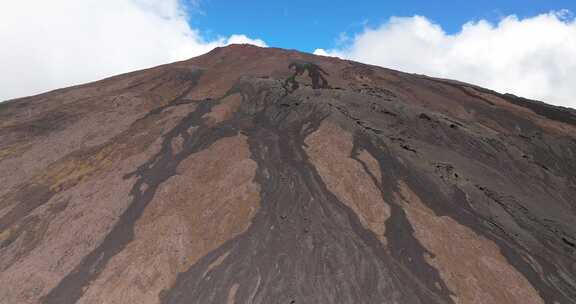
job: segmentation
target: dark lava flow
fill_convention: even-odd
[[[431,293],[417,283],[404,268],[388,256],[383,246],[373,233],[362,227],[356,215],[333,195],[329,192],[303,150],[305,137],[317,129],[325,115],[312,104],[308,104],[296,111],[283,111],[280,90],[254,93],[254,88],[243,90],[246,109],[236,119],[242,119],[242,115],[254,115],[253,127],[242,131],[248,138],[253,159],[258,163],[257,182],[261,184],[262,205],[251,226],[244,234],[228,242],[198,262],[186,272],[178,276],[177,282],[172,289],[163,293],[161,303],[225,303],[233,286],[240,284],[234,299],[237,303],[451,303],[450,298],[445,295]],[[227,255],[222,263],[209,270],[211,264],[223,255]],[[260,93],[269,95],[259,99]],[[260,105],[254,109],[249,109],[254,105]]]
[[[174,285],[160,294],[162,304],[204,303],[226,303],[231,298],[237,303],[453,303],[454,292],[449,289],[437,270],[426,261],[425,256],[431,255],[417,239],[404,211],[391,195],[398,192],[397,181],[404,180],[437,215],[446,215],[496,243],[510,264],[523,274],[547,303],[574,303],[575,296],[569,273],[571,256],[550,248],[539,256],[514,236],[506,234],[503,225],[486,216],[485,210],[475,210],[469,200],[491,200],[490,213],[508,214],[517,224],[529,231],[542,223],[528,212],[520,213],[511,210],[511,201],[501,202],[497,193],[484,186],[453,185],[446,190],[410,165],[399,162],[389,149],[391,143],[398,142],[403,149],[414,155],[421,153],[404,140],[359,119],[342,105],[302,102],[284,89],[280,81],[267,79],[243,79],[227,94],[242,93],[241,107],[234,117],[209,128],[201,120],[220,100],[204,100],[165,136],[161,151],[131,175],[138,177],[132,191],[133,202],[100,246],[93,251],[43,299],[44,303],[75,303],[82,297],[83,291],[100,273],[108,261],[133,239],[133,227],[152,198],[159,185],[175,174],[178,164],[192,154],[201,151],[221,138],[243,134],[247,136],[252,158],[258,165],[255,181],[261,185],[261,206],[247,231],[227,242],[201,259],[184,273],[179,274]],[[304,150],[306,137],[316,131],[322,122],[331,114],[330,109],[340,111],[343,117],[363,129],[354,133],[354,147],[350,157],[362,165],[391,208],[391,216],[386,223],[387,250],[373,232],[363,227],[357,215],[328,190]],[[378,161],[383,178],[379,181],[356,155],[364,149]],[[171,141],[180,135],[185,139],[181,151],[173,151]],[[401,111],[386,111],[391,120],[403,119]],[[455,137],[463,135],[456,124],[449,126]],[[574,247],[570,239],[562,238],[562,245]],[[432,117],[420,115],[418,119],[432,122]],[[531,237],[542,240],[542,235],[534,232]],[[537,267],[543,267],[548,275],[543,276]],[[381,139],[386,136],[393,138],[389,143]],[[171,104],[181,103],[178,97]],[[518,204],[514,210],[524,208]],[[559,263],[550,262],[551,257]]]
[[[368,131],[355,133],[355,147],[351,157],[361,163],[381,190],[383,198],[390,203],[392,215],[385,225],[390,251],[386,251],[373,233],[363,228],[353,212],[328,191],[303,149],[305,137],[315,131],[328,112],[319,105],[291,101],[279,88],[259,88],[246,85],[239,90],[244,94],[243,109],[235,119],[254,119],[253,127],[241,130],[248,136],[253,158],[258,164],[257,181],[261,186],[262,205],[251,226],[246,232],[206,256],[184,273],[180,274],[175,285],[161,294],[162,303],[224,303],[231,296],[239,303],[453,303],[452,294],[435,269],[423,257],[430,254],[413,235],[413,230],[402,209],[391,195],[397,191],[396,181],[403,180],[421,197],[425,197],[429,207],[438,215],[447,215],[498,244],[507,261],[524,275],[547,303],[571,303],[575,297],[572,290],[573,284],[564,270],[556,267],[549,260],[553,253],[535,255],[520,241],[506,234],[496,222],[470,207],[470,200],[490,200],[482,190],[465,188],[470,197],[456,185],[445,191],[435,182],[422,177],[424,173],[397,161],[388,151],[387,144],[378,137],[383,132],[368,126],[363,127]],[[379,162],[384,182],[376,179],[355,155],[359,150],[366,150]],[[489,205],[492,213],[508,213],[516,223],[521,223],[532,216],[506,210],[511,206]],[[547,276],[540,275],[536,267],[545,267]],[[355,119],[346,109],[344,117]],[[212,266],[220,257],[224,260],[216,266]],[[536,260],[528,263],[529,256]],[[534,231],[532,225],[525,230]],[[521,205],[513,207],[523,210]],[[231,295],[230,290],[237,290]]]
[[[42,301],[47,304],[76,303],[82,295],[85,288],[102,272],[108,261],[123,249],[134,237],[134,225],[141,216],[147,206],[151,201],[159,185],[175,174],[179,164],[190,155],[204,149],[223,137],[233,136],[237,134],[237,130],[225,124],[215,129],[204,127],[202,116],[210,111],[218,102],[213,100],[198,101],[198,107],[181,120],[179,124],[167,134],[163,140],[161,151],[153,158],[141,166],[134,172],[125,177],[137,176],[138,178],[132,189],[131,193],[133,200],[118,222],[100,245],[84,258],[81,263],[54,288]],[[200,74],[192,78],[188,88],[172,101],[170,105],[178,105],[183,97],[193,89]],[[179,151],[173,151],[172,140],[179,136],[184,138],[183,150]],[[193,127],[200,127],[192,137],[189,132]]]

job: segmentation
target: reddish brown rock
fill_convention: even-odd
[[[258,185],[253,184],[255,164],[249,157],[249,153],[245,137],[239,136],[232,138],[222,139],[207,149],[186,159],[178,168],[178,174],[168,180],[159,188],[156,196],[137,223],[135,229],[135,239],[119,254],[112,259],[99,277],[87,290],[79,303],[156,303],[159,292],[170,287],[174,282],[178,273],[186,270],[200,258],[226,241],[243,232],[248,226],[259,205],[259,196]],[[236,149],[228,149],[232,145]]]
[[[545,303],[538,293],[523,276],[506,261],[505,257],[501,254],[497,245],[448,217],[436,215],[422,203],[420,198],[401,181],[399,197],[410,222],[415,231],[416,238],[430,251],[430,255],[426,257],[430,264],[439,270],[441,276],[453,293],[451,296],[455,303]]]
[[[232,45],[192,59],[0,104],[0,303],[447,303],[576,303],[576,161],[576,111],[454,81],[409,74],[354,62],[279,49]],[[299,89],[287,88],[288,63],[310,61],[328,72],[328,88],[313,89],[308,74],[297,77]]]
[[[329,191],[335,194],[343,203],[354,211],[364,227],[371,230],[385,245],[385,223],[390,215],[389,207],[382,197],[378,184],[381,177],[374,159],[364,151],[359,158],[366,163],[369,168],[364,169],[359,161],[352,158],[353,148],[352,137],[339,127],[329,122],[324,122],[319,129],[307,138],[306,143],[307,147],[306,151],[310,158],[311,162],[317,169]],[[376,171],[375,181],[369,174]],[[372,170],[366,173],[366,169]]]

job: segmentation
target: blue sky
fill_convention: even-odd
[[[555,10],[567,9],[576,13],[576,0],[520,0],[448,1],[429,1],[415,0],[393,1],[347,1],[339,0],[325,1],[303,0],[281,1],[242,1],[202,0],[190,13],[189,21],[192,27],[200,30],[208,38],[243,33],[250,37],[257,37],[265,41],[270,46],[296,49],[311,52],[318,48],[333,48],[338,46],[340,33],[346,33],[352,37],[366,26],[375,27],[385,22],[392,16],[406,16],[421,15],[441,25],[447,33],[457,33],[466,22],[482,19],[495,22],[505,16],[516,15],[521,18],[533,16]]]

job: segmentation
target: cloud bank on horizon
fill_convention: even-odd
[[[404,17],[393,17],[387,22],[375,28],[366,28],[354,37],[346,41],[342,47],[328,50],[318,48],[314,53],[320,55],[334,56],[419,74],[459,80],[499,91],[539,100],[558,105],[576,108],[576,20],[569,11],[556,11],[528,18],[520,19],[515,16],[504,17],[496,24],[481,20],[464,24],[458,33],[448,34],[437,24],[422,16]]]
[[[190,27],[186,11],[179,0],[58,0],[46,1],[21,0],[7,1],[0,6],[0,40],[2,44],[0,51],[0,66],[2,70],[0,77],[0,101],[13,98],[37,94],[45,91],[96,80],[117,74],[150,67],[193,57],[207,52],[216,47],[234,43],[248,43],[260,46],[267,46],[262,40],[250,38],[241,34],[223,37],[208,41],[203,38],[199,31]]]

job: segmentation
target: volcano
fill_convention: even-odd
[[[232,44],[195,58],[0,104],[0,303],[90,304],[163,303],[283,304],[442,303],[576,303],[576,111],[486,89],[461,82],[406,73],[335,58],[316,56],[289,50]]]

